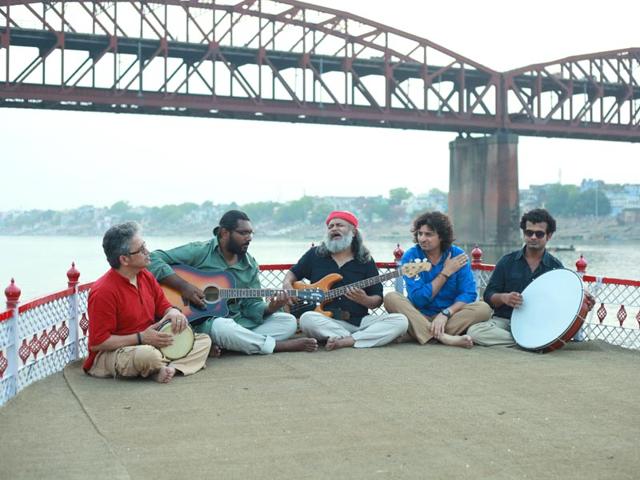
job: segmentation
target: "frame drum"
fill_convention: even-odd
[[[513,310],[511,321],[511,332],[517,344],[524,349],[541,352],[547,352],[560,348],[573,338],[584,322],[588,309],[581,279],[575,272],[565,269],[557,269],[545,273],[529,284],[522,293],[523,302],[520,307]]]
[[[166,347],[161,348],[160,350],[167,359],[172,360],[176,360],[184,357],[191,352],[195,341],[195,337],[191,328],[188,325],[182,332],[174,336],[172,344]],[[160,326],[158,330],[159,332],[173,334],[170,320],[165,320]]]

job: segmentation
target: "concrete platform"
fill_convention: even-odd
[[[402,344],[367,350],[346,349],[333,352],[289,353],[253,357],[231,354],[209,361],[207,369],[191,377],[179,377],[166,386],[147,380],[101,380],[87,377],[76,362],[62,372],[27,388],[0,410],[0,479],[62,479],[238,479],[411,478],[514,479],[525,478],[636,479],[640,477],[640,352],[624,350],[599,342],[577,343],[543,356],[514,349],[476,347],[470,350],[433,345]]]

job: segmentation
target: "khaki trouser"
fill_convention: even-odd
[[[511,333],[510,323],[510,319],[494,316],[487,321],[476,324],[469,328],[468,333],[473,339],[474,343],[484,346],[514,346],[516,343]]]
[[[190,375],[205,367],[205,363],[211,346],[211,339],[205,334],[196,334],[193,348],[188,355],[180,359],[171,361],[165,358],[157,348],[149,345],[129,346],[106,352],[99,352],[96,356],[88,374],[92,376],[104,378],[115,377],[147,377],[157,372],[161,367],[168,365],[173,367],[184,375]]]
[[[397,292],[390,292],[384,298],[384,306],[388,313],[401,313],[405,315],[409,321],[408,334],[420,344],[425,344],[434,337],[430,330],[432,318],[427,317],[414,307],[412,303],[404,296]],[[445,325],[445,333],[452,335],[459,335],[465,333],[471,325],[487,320],[491,317],[492,311],[488,304],[482,301],[478,301],[470,304],[466,304],[461,310],[452,315]]]

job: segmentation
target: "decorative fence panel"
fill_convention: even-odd
[[[92,283],[77,286],[77,271],[70,271],[70,288],[33,301],[18,307],[19,289],[12,283],[6,291],[8,311],[0,312],[0,406],[33,382],[60,371],[70,362],[87,355],[88,314],[87,310],[88,296]],[[586,289],[596,298],[597,304],[589,315],[582,332],[586,339],[601,339],[611,344],[633,349],[640,349],[640,282],[636,281],[596,277],[584,275],[583,279]],[[260,278],[264,288],[280,288],[290,264],[266,265],[261,267]],[[494,266],[482,264],[474,254],[472,265],[480,296],[482,295]],[[402,277],[383,282],[383,291],[403,291]],[[385,274],[396,270],[395,263],[378,263],[379,274]],[[382,313],[382,307],[373,312]]]

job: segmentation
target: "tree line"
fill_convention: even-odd
[[[335,209],[346,209],[352,211],[366,224],[371,226],[380,223],[407,224],[417,213],[428,210],[447,210],[447,193],[434,188],[426,194],[414,195],[405,187],[391,189],[386,196],[360,197],[318,197],[306,196],[287,202],[263,202],[216,204],[208,200],[200,204],[189,202],[160,206],[132,206],[128,201],[119,201],[108,207],[81,206],[75,209],[61,211],[49,210],[36,210],[0,212],[0,234],[65,235],[101,235],[110,225],[131,220],[140,222],[149,234],[210,234],[212,225],[216,224],[221,215],[229,209],[242,209],[263,230],[277,234],[293,227],[315,226],[321,225],[328,212]],[[596,213],[602,217],[611,213],[611,204],[602,190],[592,189],[581,191],[576,185],[548,185],[536,193],[535,206],[544,206],[557,216],[577,217]]]

